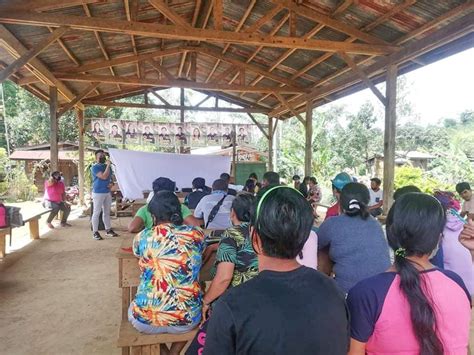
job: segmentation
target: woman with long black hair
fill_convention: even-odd
[[[435,254],[439,244],[446,219],[444,209],[434,197],[420,193],[409,193],[396,200],[388,215],[386,227],[389,244],[395,254],[394,263],[388,271],[362,281],[350,290],[347,301],[351,316],[351,346],[349,355],[375,354],[434,355],[466,355],[468,350],[470,314],[470,296],[461,278],[453,272],[436,268],[428,261]]]

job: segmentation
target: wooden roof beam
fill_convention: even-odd
[[[274,18],[283,8],[283,6],[277,5],[273,8],[273,9],[268,12],[262,17],[249,27],[244,30],[243,32],[248,33],[252,33],[260,30],[261,27],[266,24]]]
[[[42,62],[37,58],[33,58],[28,64],[28,69],[44,83],[51,86],[56,86],[63,97],[68,101],[73,100],[75,96],[66,85],[56,78]],[[0,45],[3,45],[8,52],[17,58],[28,52],[28,50],[17,38],[2,25],[0,25]],[[77,107],[84,109],[83,105],[79,103]]]
[[[305,124],[305,119],[292,107],[290,103],[288,103],[286,99],[281,95],[278,93],[273,93],[273,95],[295,116],[304,126]]]
[[[359,30],[340,21],[334,19],[329,16],[324,15],[305,6],[300,6],[296,4],[291,0],[270,0],[275,4],[283,6],[301,16],[331,28],[334,30],[347,34],[347,35],[355,37],[368,43],[377,44],[382,44],[386,42],[372,35],[370,35]]]
[[[247,114],[255,125],[256,125],[264,136],[265,136],[268,140],[270,137],[268,133],[264,128],[256,119],[251,113],[247,113]]]
[[[72,101],[67,104],[58,112],[57,117],[59,118],[63,115],[68,111],[73,108],[76,104],[82,100],[99,86],[99,83],[92,83],[72,100]]]
[[[221,0],[212,0],[213,4],[213,13],[214,29],[221,31],[223,30],[223,1]]]
[[[124,5],[126,16],[128,21],[136,21],[137,19],[138,10],[139,6],[139,0],[124,0]],[[136,38],[132,35],[130,36],[132,48],[134,55],[138,55],[137,47],[135,39]],[[136,63],[136,73],[139,78],[141,76],[141,72],[139,63]]]
[[[0,83],[6,80],[9,76],[13,74],[37,56],[63,35],[70,29],[64,26],[58,28],[22,55],[12,63],[5,69],[0,72]]]
[[[115,76],[98,75],[76,74],[58,74],[58,78],[66,81],[89,82],[95,82],[115,84],[162,87],[172,87],[207,90],[212,91],[219,91],[240,92],[244,91],[261,93],[266,92],[298,93],[302,93],[302,90],[297,90],[285,87],[285,88],[262,86],[250,86],[230,85],[222,84],[202,83],[183,80],[160,80],[148,79],[126,76]]]
[[[180,16],[173,10],[162,0],[148,0],[148,1],[151,5],[165,16],[175,24],[175,25],[180,26],[186,28],[191,28],[191,26]]]
[[[472,12],[454,21],[435,32],[421,39],[408,44],[401,50],[387,57],[382,58],[364,70],[367,76],[371,76],[382,73],[387,66],[391,64],[395,64],[399,65],[415,58],[421,55],[474,31],[474,14]],[[292,102],[293,107],[301,106],[308,100],[317,100],[357,83],[360,79],[358,75],[354,75],[334,83],[321,87],[314,88],[311,93],[302,96]],[[288,110],[282,106],[272,110],[271,115],[280,115]],[[474,3],[471,2],[471,8]]]
[[[143,108],[174,110],[200,111],[209,112],[219,112],[242,113],[266,113],[269,111],[257,108],[236,108],[214,107],[201,107],[191,106],[169,105],[142,104],[137,103],[119,102],[106,101],[84,100],[84,104],[88,105],[114,107]]]
[[[79,6],[86,4],[104,3],[108,1],[106,0],[46,0],[15,0],[13,4],[5,6],[11,11],[44,11],[61,9],[70,7]],[[0,1],[0,5],[4,5],[10,2],[9,0]]]
[[[91,18],[78,16],[25,12],[6,12],[0,7],[0,22],[5,23],[44,26],[57,26],[68,25],[73,28],[90,31],[96,31],[127,34],[157,38],[204,41],[230,43],[278,48],[291,48],[333,52],[343,51],[348,53],[368,55],[383,55],[395,51],[398,47],[390,45],[351,43],[290,37],[261,35],[253,33],[241,33],[203,29],[196,28],[191,31],[183,27],[151,23],[133,22],[101,18]]]
[[[64,42],[60,37],[59,39],[58,37],[57,42],[66,54],[77,67],[78,65],[79,67],[80,63],[78,60],[69,48],[68,49]],[[55,30],[49,26],[48,29],[50,32],[51,33]]]
[[[385,96],[380,92],[372,82],[369,77],[365,74],[363,70],[356,65],[352,58],[350,58],[346,53],[341,52],[339,55],[347,64],[359,77],[374,94],[381,102],[385,107],[387,105],[387,101]]]
[[[155,91],[151,89],[147,92],[149,92],[157,98],[164,104],[168,106],[172,106],[171,104],[160,95],[155,92]]]
[[[158,63],[153,60],[148,60],[147,62],[157,71],[164,77],[168,80],[171,81],[175,80],[175,79],[169,72],[166,68],[162,66]]]

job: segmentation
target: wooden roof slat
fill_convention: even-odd
[[[268,22],[272,20],[277,14],[283,10],[283,6],[277,5],[276,6],[262,17],[249,27],[242,32],[251,33],[261,30],[259,29]]]
[[[14,24],[19,24],[43,26],[58,26],[67,25],[81,30],[130,34],[148,37],[184,40],[211,41],[215,42],[230,43],[278,48],[295,48],[311,50],[333,52],[344,51],[348,53],[370,55],[384,55],[398,49],[398,47],[390,45],[370,44],[337,42],[331,41],[278,36],[266,36],[257,34],[200,29],[195,28],[192,32],[182,27],[167,25],[162,25],[153,23],[131,22],[120,20],[102,19],[87,17],[52,14],[40,14],[29,12],[12,12],[4,13],[0,7],[0,22]]]
[[[64,42],[60,37],[59,39],[58,37],[57,42],[66,54],[71,60],[75,65],[79,66],[80,64],[79,60],[76,57],[69,48],[68,49]],[[51,33],[55,30],[49,26],[48,29],[50,32]]]
[[[10,11],[41,11],[54,10],[77,6],[85,4],[89,4],[102,3],[107,2],[107,0],[15,0],[13,4],[7,6]]]
[[[214,29],[221,31],[223,30],[223,1],[221,0],[212,0],[213,4],[213,11]]]
[[[33,58],[28,65],[28,66],[33,74],[46,84],[57,87],[61,95],[69,101],[73,100],[75,96],[66,85],[56,78],[42,62],[37,58]],[[0,25],[0,42],[13,56],[17,57],[25,54],[28,50],[15,36],[2,25]],[[79,104],[77,105],[83,109],[83,105]]]
[[[343,0],[337,7],[333,12],[332,15],[332,17],[336,17],[338,15],[342,13],[354,3],[354,0]]]
[[[65,105],[58,113],[57,116],[58,118],[62,116],[65,113],[72,108],[79,102],[83,99],[98,87],[100,83],[94,82],[96,83],[92,83],[87,87],[80,93],[70,102]]]

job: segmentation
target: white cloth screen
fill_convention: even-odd
[[[109,151],[113,164],[113,170],[117,178],[118,183],[124,197],[131,199],[138,199],[143,198],[143,190],[152,190],[152,182],[159,177],[167,177],[176,182],[176,186],[180,189],[192,186],[192,180],[196,177],[201,177],[205,179],[208,186],[211,186],[214,180],[218,179],[221,173],[230,171],[231,157],[225,156],[197,155],[160,153],[154,153],[114,149],[110,148]]]

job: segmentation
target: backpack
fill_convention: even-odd
[[[14,227],[20,227],[24,225],[24,222],[22,214],[20,212],[20,207],[8,206],[6,208],[7,210],[9,226]]]
[[[8,212],[6,206],[2,203],[0,203],[0,228],[4,228],[9,226],[8,219]]]

